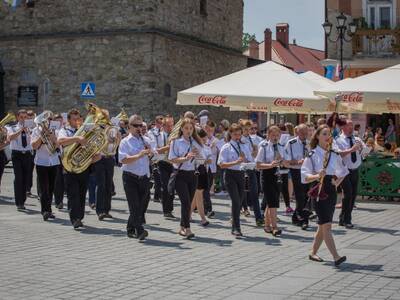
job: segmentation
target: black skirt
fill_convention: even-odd
[[[204,165],[200,165],[198,168],[197,183],[197,189],[200,190],[205,190],[209,188],[209,178],[206,167]]]
[[[264,196],[266,203],[268,208],[279,208],[280,186],[281,184],[278,183],[276,174],[277,170],[276,168],[271,168],[273,169],[266,169],[262,171],[263,188]]]
[[[323,186],[323,191],[328,195],[327,199],[316,201],[314,199],[314,206],[316,213],[318,217],[318,224],[321,225],[329,223],[332,223],[337,199],[337,192],[335,187],[332,183],[332,176],[326,175],[324,179]]]

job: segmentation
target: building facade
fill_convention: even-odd
[[[334,25],[332,32],[336,33],[335,27],[337,23],[336,18],[341,12],[348,18],[347,23],[354,21],[357,25],[357,30],[355,34],[351,36],[351,42],[344,42],[344,49],[343,53],[344,63],[344,78],[353,78],[363,75],[395,65],[400,64],[400,0],[327,0],[326,14],[329,21]],[[381,127],[385,130],[388,124],[388,119],[393,119],[399,129],[400,119],[398,115],[385,114],[382,116],[364,116],[352,115],[357,122],[367,126]],[[336,64],[340,58],[339,46],[339,42],[332,42],[327,38],[326,44],[327,59],[322,62],[324,66]],[[335,40],[336,37],[334,33],[331,39]]]
[[[177,92],[184,89],[242,69],[246,67],[246,58],[241,54],[243,23],[243,0],[196,0],[190,1],[168,0],[104,0],[100,1],[78,0],[36,0],[33,7],[20,6],[14,11],[1,1],[0,8],[0,60],[4,69],[5,110],[14,110],[30,101],[23,94],[27,87],[37,88],[37,107],[28,107],[38,110],[44,108],[56,111],[65,111],[72,107],[83,108],[87,100],[81,99],[81,83],[92,82],[96,85],[94,103],[109,110],[113,116],[123,107],[130,113],[137,112],[148,118],[160,113],[172,113],[176,115],[189,108],[175,106]],[[220,114],[222,109],[215,108],[214,112]]]

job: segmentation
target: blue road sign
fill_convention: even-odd
[[[95,94],[95,87],[96,89],[95,83],[91,82],[85,82],[81,84],[81,98],[91,99],[96,97]]]

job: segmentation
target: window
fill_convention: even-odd
[[[380,22],[380,28],[391,28],[391,8],[389,7],[380,7],[379,10],[379,14],[380,14],[379,18]]]
[[[373,6],[371,7],[369,7],[369,26],[373,29],[377,28],[376,27],[375,16],[375,7]]]
[[[206,17],[207,15],[207,0],[200,0],[200,15]]]
[[[167,97],[171,97],[171,85],[167,83],[166,85],[165,83],[164,90],[164,96]]]

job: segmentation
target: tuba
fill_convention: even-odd
[[[16,118],[14,114],[9,112],[0,122],[0,144],[2,144],[6,142],[7,138],[7,130],[4,126],[10,123],[16,121]]]
[[[107,143],[102,151],[103,154],[107,156],[114,156],[116,153],[118,147],[121,140],[121,136],[118,127],[114,125],[109,121],[109,123],[105,128],[105,133],[107,137]]]
[[[62,162],[65,169],[69,172],[78,174],[83,172],[91,165],[93,156],[94,156],[103,150],[108,143],[108,137],[105,128],[110,125],[108,117],[104,114],[100,108],[90,102],[87,106],[88,114],[82,126],[77,131],[74,136],[84,136],[87,142],[84,146],[77,143],[72,144],[65,147],[63,153]]]
[[[53,115],[51,111],[43,111],[41,114],[35,117],[34,122],[36,124],[40,131],[40,136],[43,144],[45,144],[50,154],[53,154],[59,151],[57,144],[51,139],[50,135],[54,133],[52,131],[49,127],[49,120]]]

